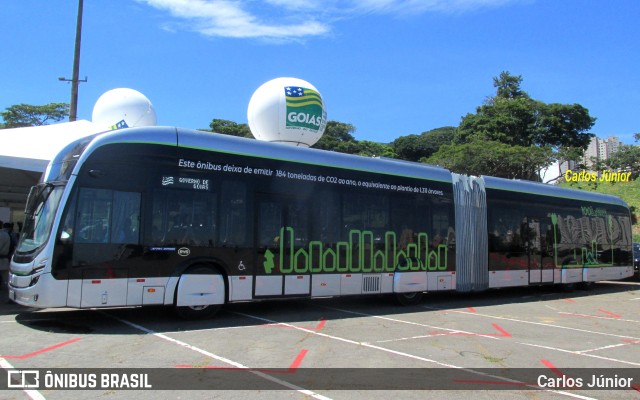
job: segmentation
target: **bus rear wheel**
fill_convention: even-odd
[[[406,306],[411,306],[419,304],[423,296],[423,292],[410,292],[406,293],[396,293],[395,296],[396,301],[401,305]]]
[[[173,309],[176,315],[181,318],[187,320],[200,320],[209,318],[216,314],[222,307],[222,304],[189,305],[187,306],[178,306],[177,296],[179,295],[178,290],[176,292],[176,298]],[[222,275],[218,270],[208,266],[200,265],[201,266],[196,266],[188,270],[183,276],[188,275],[213,275],[221,278],[224,280]],[[223,283],[222,290],[225,291]]]
[[[578,289],[587,291],[593,289],[595,286],[595,282],[591,281],[584,281],[586,282],[582,282],[578,285]]]

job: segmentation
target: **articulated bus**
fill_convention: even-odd
[[[617,197],[566,189],[537,183],[488,177],[469,177],[424,164],[356,156],[170,127],[126,128],[81,139],[67,146],[49,165],[40,184],[32,188],[28,199],[24,228],[10,267],[10,298],[23,306],[89,308],[155,305],[170,305],[184,318],[208,318],[225,303],[281,298],[306,298],[390,293],[403,304],[418,304],[424,292],[447,291],[470,292],[495,288],[552,284],[570,285],[625,278],[633,274],[630,208]]]

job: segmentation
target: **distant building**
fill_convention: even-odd
[[[605,139],[594,137],[589,144],[583,155],[582,159],[576,160],[560,160],[545,170],[541,172],[541,178],[543,182],[552,182],[556,180],[558,176],[563,177],[568,170],[575,171],[581,169],[581,164],[585,165],[587,170],[591,171],[595,171],[595,163],[608,159],[619,150],[621,143],[618,137],[611,136]]]
[[[606,157],[609,158],[620,149],[620,142],[618,137],[613,136],[611,137],[610,137],[605,140],[606,144]]]
[[[609,138],[603,139],[596,137],[593,138],[584,154],[583,162],[589,170],[596,162],[606,160],[619,150],[620,144],[619,138],[616,136],[610,136]]]
[[[587,149],[584,154],[583,161],[584,165],[586,165],[588,169],[595,163],[600,160],[600,149],[601,151],[600,145],[601,139],[594,137],[589,144]]]

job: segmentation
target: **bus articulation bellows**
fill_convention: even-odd
[[[25,225],[10,268],[10,298],[24,306],[88,308],[155,305],[172,306],[184,318],[203,318],[211,315],[225,303],[277,298],[303,298],[390,293],[405,305],[419,302],[424,292],[443,291],[473,292],[493,288],[550,284],[569,285],[630,277],[633,273],[631,219],[627,204],[615,197],[524,181],[459,175],[442,168],[394,160],[369,158],[169,127],[128,128],[91,136],[67,145],[48,166],[41,183],[31,189],[26,210]]]

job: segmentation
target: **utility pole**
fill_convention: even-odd
[[[70,105],[69,122],[76,121],[77,117],[78,87],[80,82],[87,82],[87,77],[83,80],[79,80],[79,68],[80,60],[81,38],[82,22],[83,8],[83,0],[78,0],[78,8],[74,54],[72,78],[70,80],[63,77],[57,78],[61,81],[71,82],[71,96]]]

